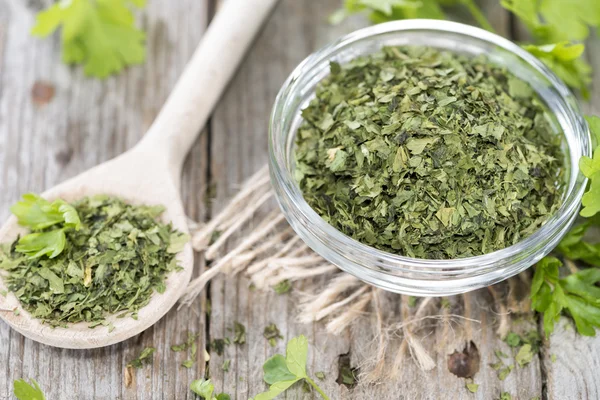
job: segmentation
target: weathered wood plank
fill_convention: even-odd
[[[189,0],[174,2],[150,1],[146,10],[140,13],[142,22],[148,34],[148,59],[144,65],[131,68],[119,76],[100,81],[84,77],[80,68],[68,68],[60,62],[59,37],[46,40],[31,38],[28,32],[33,23],[34,15],[43,4],[52,2],[8,0],[0,3],[0,179],[2,186],[0,193],[0,219],[7,218],[9,206],[23,193],[30,191],[38,192],[121,153],[136,143],[146,130],[162,105],[207,25],[208,1]],[[0,399],[12,398],[13,379],[33,378],[38,381],[49,399],[153,399],[192,398],[188,383],[203,375],[202,351],[198,355],[195,367],[189,370],[178,366],[187,356],[171,352],[170,345],[185,340],[188,330],[202,333],[204,329],[204,316],[199,307],[196,315],[188,310],[172,311],[156,325],[142,334],[121,344],[98,350],[76,351],[55,349],[32,342],[0,322]],[[183,187],[186,209],[193,218],[203,219],[204,207],[199,194],[206,185],[208,153],[207,138],[203,137],[196,143],[186,163]],[[125,365],[146,346],[154,346],[158,349],[152,366],[139,371],[131,388],[125,389],[122,376]],[[55,96],[45,105],[35,105],[30,94],[36,81],[46,81],[55,87]]]
[[[525,399],[541,396],[541,380],[539,362],[536,358],[528,367],[514,371],[504,382],[499,381],[495,372],[487,364],[495,362],[494,349],[500,349],[508,353],[507,346],[496,336],[497,310],[490,309],[493,301],[486,290],[464,297],[471,311],[465,316],[481,321],[481,325],[473,323],[467,336],[463,335],[453,344],[446,338],[453,332],[444,327],[432,332],[424,341],[426,349],[443,346],[437,358],[437,368],[429,372],[421,372],[408,356],[398,379],[373,386],[366,386],[350,389],[337,383],[339,355],[349,353],[355,366],[371,352],[373,316],[366,314],[353,330],[337,338],[325,333],[323,324],[301,325],[295,322],[295,297],[248,290],[249,283],[244,277],[232,278],[219,277],[212,282],[210,289],[212,308],[210,323],[211,339],[232,336],[230,330],[235,320],[245,324],[248,330],[248,344],[241,346],[228,346],[223,356],[212,354],[210,365],[211,377],[220,390],[229,391],[233,398],[241,399],[265,390],[260,367],[269,356],[285,351],[285,341],[304,333],[310,341],[309,367],[312,372],[325,371],[327,378],[321,385],[332,398],[376,398],[437,399],[442,397],[487,399],[506,391]],[[211,180],[217,185],[213,211],[218,211],[240,183],[266,161],[268,115],[278,89],[286,76],[300,60],[313,51],[342,34],[366,24],[365,18],[356,17],[338,27],[326,25],[325,18],[339,6],[339,0],[331,0],[315,3],[310,7],[291,0],[282,0],[215,112],[211,127]],[[454,350],[453,345],[462,348],[472,339],[481,353],[480,372],[475,375],[475,382],[481,384],[481,388],[475,396],[465,389],[465,380],[450,374],[447,365],[447,354]],[[496,29],[503,34],[508,34],[508,20],[495,1],[485,1],[483,5]],[[286,338],[272,349],[261,336],[262,331],[269,322],[275,322]],[[315,398],[298,387],[288,393],[287,398]],[[457,313],[464,309],[462,297],[453,300],[457,305]],[[224,372],[221,368],[224,360],[231,360],[230,371]],[[388,352],[394,355],[398,348],[389,348]]]

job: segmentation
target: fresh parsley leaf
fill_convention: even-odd
[[[264,375],[264,379],[267,384],[273,384],[280,381],[288,381],[293,380],[297,377],[288,368],[286,363],[286,359],[282,354],[277,354],[267,360],[263,366]]]
[[[596,147],[600,145],[600,117],[594,116],[585,116],[585,118],[587,122],[590,129],[592,135],[592,139],[594,147]]]
[[[221,393],[216,396],[216,400],[231,400],[231,398],[228,394],[224,393]]]
[[[26,227],[32,230],[41,230],[65,221],[64,215],[59,209],[59,207],[55,206],[45,199],[33,193],[22,195],[22,200],[13,205],[10,209],[13,214],[17,217],[19,225]]]
[[[308,341],[306,337],[302,335],[292,339],[288,343],[286,351],[286,357],[280,354],[277,354],[267,360],[263,366],[264,375],[264,379],[270,386],[268,391],[255,396],[253,400],[268,400],[273,399],[297,382],[303,380],[313,387],[325,400],[329,400],[328,396],[321,389],[306,373],[306,365],[308,349]]]
[[[284,381],[280,381],[275,383],[270,386],[268,391],[259,394],[254,397],[254,400],[270,400],[275,398],[286,390],[290,387],[301,379],[294,379],[296,380]]]
[[[145,39],[144,32],[135,27],[135,22],[129,4],[139,7],[145,6],[145,0],[73,0],[57,2],[38,14],[36,19],[36,23],[31,32],[33,36],[44,37],[49,35],[62,26],[62,58],[65,63],[84,63],[84,71],[87,75],[102,78],[120,71],[126,66],[143,62],[146,55],[144,43]]]
[[[202,398],[206,400],[213,400],[214,386],[209,378],[208,380],[201,379],[199,380],[195,380],[191,383],[190,388],[192,392],[193,392]]]
[[[22,400],[45,400],[45,397],[38,383],[33,379],[31,379],[31,384],[23,379],[19,379],[14,381],[14,394],[17,399]]]
[[[570,275],[565,278],[559,278],[559,269],[563,264],[555,257],[546,257],[537,264],[532,282],[531,292],[532,306],[535,310],[543,314],[543,325],[547,336],[553,332],[555,324],[563,311],[567,312],[573,319],[580,334],[587,336],[595,336],[595,327],[600,327],[600,288],[596,285],[600,280],[600,268],[590,268]]]
[[[58,210],[61,214],[63,218],[65,228],[73,228],[78,231],[81,227],[81,222],[78,214],[75,208],[71,205],[67,203],[60,199],[59,199],[52,203],[52,207],[58,207]]]
[[[445,19],[446,17],[442,6],[452,6],[461,5],[467,8],[477,23],[485,29],[493,31],[492,26],[481,11],[474,0],[345,0],[343,7],[332,14],[329,19],[330,23],[337,24],[341,22],[349,16],[358,13],[367,13],[370,19],[374,23],[381,23],[396,20],[421,18],[422,19]]]
[[[36,258],[46,256],[53,258],[59,255],[63,250],[66,243],[66,239],[64,229],[71,228],[79,230],[81,226],[81,222],[77,212],[74,207],[60,199],[51,203],[45,199],[35,194],[30,193],[23,195],[22,200],[13,205],[11,208],[12,213],[16,216],[19,224],[34,231],[43,230],[47,228],[62,224],[61,228],[50,231],[32,233],[25,236],[20,239],[16,247],[16,251],[23,253],[32,258]]]
[[[600,147],[595,150],[592,158],[584,156],[580,159],[579,166],[583,174],[590,180],[589,187],[582,199],[582,205],[584,206],[580,213],[581,216],[589,218],[593,216],[600,211]]]
[[[514,13],[524,22],[538,42],[549,43],[567,40],[584,40],[589,36],[590,28],[600,26],[600,2],[593,0],[580,0],[567,2],[563,0],[502,0],[501,3],[505,8]]]
[[[288,343],[286,351],[286,364],[290,372],[298,377],[306,377],[306,365],[308,349],[308,339],[302,335],[301,336],[291,339]]]
[[[584,44],[574,44],[568,41],[564,41],[540,46],[532,45],[526,45],[522,47],[538,58],[552,70],[561,79],[570,87],[580,90],[584,97],[589,97],[588,88],[592,80],[591,74],[592,70],[591,66],[582,58],[585,48]]]
[[[45,255],[51,258],[54,258],[60,254],[64,249],[66,242],[65,232],[61,229],[40,233],[31,233],[21,238],[15,248],[15,250],[26,255],[31,258],[37,258]]]

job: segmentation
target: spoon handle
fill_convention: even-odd
[[[140,144],[143,150],[147,151],[149,146],[167,156],[169,164],[179,172],[184,159],[195,139],[206,122],[222,93],[233,75],[262,24],[278,0],[226,0],[210,24],[202,39],[162,109]]]

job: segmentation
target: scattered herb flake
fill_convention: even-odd
[[[323,380],[326,378],[326,374],[324,372],[320,371],[319,371],[315,373],[315,375],[318,379]]]
[[[140,354],[138,357],[127,364],[127,367],[130,367],[138,369],[143,367],[145,363],[146,364],[149,364],[152,360],[152,356],[156,350],[156,348],[152,347],[146,347]]]
[[[519,350],[516,356],[515,355],[515,360],[519,366],[519,367],[523,367],[531,362],[533,358],[534,353],[532,351],[531,345],[529,344],[524,344]]]
[[[495,350],[495,352],[494,352],[496,356],[500,359],[504,358],[508,358],[509,356],[503,352],[499,350]]]
[[[209,348],[210,350],[214,350],[219,356],[222,356],[224,352],[225,346],[230,344],[230,342],[229,338],[219,338],[212,340],[209,344]]]
[[[192,359],[184,361],[181,365],[182,366],[189,369],[190,368],[194,365],[194,360],[190,360]]]
[[[506,337],[504,341],[511,347],[515,348],[519,346],[522,342],[522,341],[521,337],[517,334],[513,332],[509,332]]]
[[[478,391],[479,385],[480,384],[470,383],[466,383],[466,388],[472,393],[476,393]]]
[[[231,360],[225,360],[222,366],[222,370],[225,372],[228,372],[230,367]]]
[[[274,291],[278,294],[280,295],[288,293],[292,288],[291,282],[287,279],[273,286]]]
[[[417,299],[415,296],[409,296],[408,299],[408,306],[412,308],[413,307],[416,305]]]
[[[236,321],[234,323],[234,337],[233,342],[237,344],[242,344],[246,343],[246,329],[244,325]]]
[[[508,366],[501,368],[498,372],[498,376],[499,380],[504,381],[512,371],[514,369],[514,365],[508,365]]]
[[[283,338],[277,326],[273,323],[264,328],[263,335],[266,338],[271,346],[271,347],[275,347],[277,345],[277,341]]]

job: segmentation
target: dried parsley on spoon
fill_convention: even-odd
[[[343,66],[331,62],[331,74],[317,86],[315,97],[302,112],[304,120],[296,135],[296,177],[307,203],[331,225],[347,235],[378,249],[411,257],[430,259],[449,259],[481,255],[513,245],[537,230],[560,206],[565,168],[561,134],[553,129],[550,111],[527,83],[481,56],[475,58],[421,46],[387,47],[371,55],[357,58]]]
[[[162,293],[166,289],[165,281],[169,272],[179,270],[176,257],[188,240],[188,236],[157,220],[164,210],[163,206],[142,206],[129,204],[120,199],[106,196],[86,197],[72,204],[57,200],[51,203],[35,194],[28,194],[10,209],[18,218],[20,225],[30,228],[32,233],[19,238],[0,252],[0,271],[5,284],[15,295],[28,312],[52,326],[64,326],[68,323],[87,322],[90,328],[103,324],[112,327],[105,317],[112,315],[137,317],[137,311],[148,304],[154,292]]]

